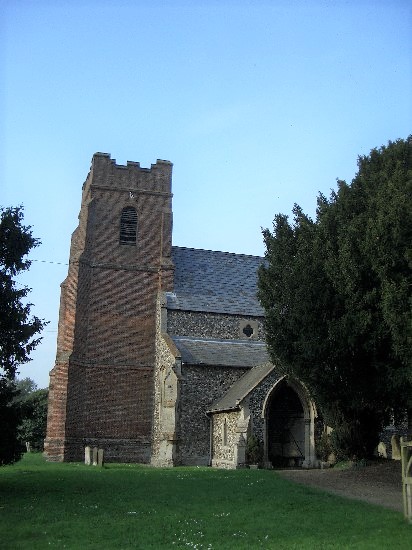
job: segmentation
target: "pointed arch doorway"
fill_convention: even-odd
[[[316,466],[316,462],[314,439],[314,430],[315,408],[305,387],[299,382],[285,378],[278,381],[269,391],[264,404],[263,412],[265,420],[265,457],[268,465],[275,467],[303,467],[310,468]]]

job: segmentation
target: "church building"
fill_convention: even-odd
[[[257,298],[257,272],[264,259],[260,257],[172,246],[172,163],[160,160],[147,169],[134,162],[119,166],[108,154],[96,153],[83,188],[78,226],[72,236],[68,276],[62,284],[56,362],[50,374],[48,423],[45,453],[50,461],[83,461],[85,446],[103,448],[106,462],[139,462],[155,466],[206,465],[223,468],[237,468],[245,465],[247,442],[254,436],[263,451],[261,459],[265,466],[291,464],[312,467],[317,465],[314,442],[315,406],[303,385],[299,381],[281,376],[269,359],[263,333],[263,311]]]

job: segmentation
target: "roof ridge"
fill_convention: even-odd
[[[208,252],[218,254],[222,254],[230,256],[246,257],[260,259],[264,259],[264,256],[249,254],[240,253],[224,251],[197,248],[189,247],[177,246],[173,245],[171,249],[188,250],[196,252]]]

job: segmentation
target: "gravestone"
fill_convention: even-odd
[[[104,463],[104,450],[102,449],[98,449],[97,459],[98,461],[98,466],[102,467]]]
[[[391,437],[392,455],[392,459],[395,460],[401,460],[400,437],[396,434],[395,434]]]
[[[85,449],[85,465],[90,465],[91,463],[91,448],[88,446],[86,446]]]
[[[97,447],[93,447],[92,455],[93,457],[93,466],[96,466],[98,462],[98,449]]]
[[[378,451],[378,456],[382,458],[387,458],[387,451],[385,443],[381,442],[380,442],[378,446],[377,453]]]

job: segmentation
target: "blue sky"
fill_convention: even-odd
[[[276,213],[290,213],[295,202],[313,217],[319,191],[328,195],[338,178],[349,181],[355,176],[357,156],[369,153],[370,149],[411,134],[412,110],[412,76],[411,61],[412,11],[409,1],[241,1],[117,1],[111,0],[55,1],[2,0],[0,20],[0,205],[24,204],[26,221],[43,244],[30,254],[34,264],[21,281],[32,288],[33,313],[50,321],[31,363],[20,368],[20,377],[32,377],[40,387],[48,386],[48,373],[54,364],[60,285],[66,275],[71,233],[76,227],[82,188],[94,151],[109,152],[120,164],[132,159],[147,167],[159,157],[174,163],[174,245],[260,255],[264,253],[260,227],[270,227]]]

